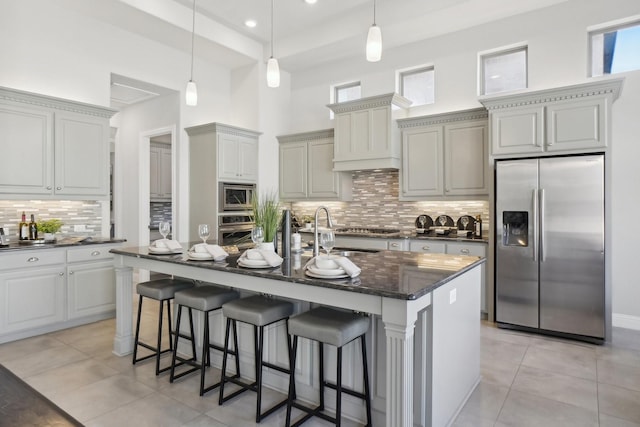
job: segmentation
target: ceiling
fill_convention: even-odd
[[[325,64],[363,55],[368,28],[373,22],[373,0],[317,0],[317,4],[309,5],[303,0],[274,0],[274,56],[279,60],[280,68],[293,74]],[[496,20],[561,3],[567,0],[376,0],[376,23],[382,29],[384,51],[398,46],[479,25]],[[195,49],[197,56],[233,69],[268,59],[270,52],[271,26],[270,22],[271,0],[196,0]],[[79,12],[183,51],[191,52],[192,0],[66,0]],[[246,27],[243,22],[253,18],[257,24],[255,28]],[[139,93],[140,98],[144,99],[145,93]]]

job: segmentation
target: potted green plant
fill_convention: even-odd
[[[315,219],[314,216],[310,215],[304,215],[302,216],[302,220],[305,229],[311,229]]]
[[[260,196],[255,193],[252,198],[252,218],[256,226],[262,226],[264,234],[263,248],[268,249],[273,249],[282,214],[277,194],[274,191]]]
[[[44,241],[54,241],[55,239],[54,234],[58,232],[63,224],[60,219],[48,219],[50,220],[41,221],[38,225],[38,231],[44,234]]]

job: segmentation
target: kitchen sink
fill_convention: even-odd
[[[332,250],[331,253],[335,253],[342,256],[348,257],[355,254],[362,253],[377,253],[381,250],[373,249],[350,248],[341,247],[337,247]]]

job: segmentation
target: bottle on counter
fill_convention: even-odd
[[[28,236],[29,240],[37,240],[38,236],[37,229],[37,224],[35,221],[34,214],[31,214],[31,220],[29,224],[28,225]]]
[[[476,217],[474,233],[474,238],[479,239],[483,238],[482,237],[482,222],[481,217],[482,216],[478,215]]]
[[[23,211],[21,216],[21,220],[19,224],[18,230],[18,234],[19,240],[29,240],[29,225],[26,221],[26,215],[24,211]]]

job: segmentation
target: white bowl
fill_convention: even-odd
[[[333,269],[337,269],[339,267],[337,263],[332,259],[328,256],[318,256],[315,261],[315,264],[317,268],[325,270]]]

